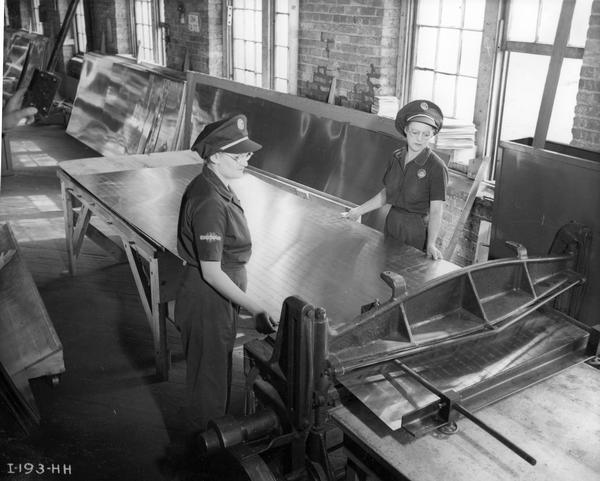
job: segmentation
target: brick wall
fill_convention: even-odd
[[[217,76],[223,76],[223,33],[222,4],[221,0],[208,0],[208,2],[199,2],[192,0],[184,0],[179,2],[165,2],[165,20],[169,27],[169,40],[167,44],[167,66],[178,70],[182,70],[187,53],[189,65],[188,69]],[[199,14],[200,31],[196,32],[189,30],[189,14]],[[180,4],[184,9],[183,16],[178,9]]]
[[[577,104],[575,110],[575,116],[572,131],[573,138],[571,145],[593,151],[600,151],[600,0],[594,0],[589,25],[579,83],[579,90],[577,96]]]
[[[300,11],[298,79],[298,95],[323,100],[327,99],[332,78],[336,78],[334,93],[337,104],[369,111],[375,94],[393,95],[395,91],[395,75],[398,50],[398,38],[400,15],[400,3],[393,0],[300,0]]]

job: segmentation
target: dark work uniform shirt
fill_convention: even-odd
[[[251,239],[243,209],[237,196],[230,190],[223,183],[213,171],[205,166],[202,171],[188,186],[183,196],[179,217],[178,234],[178,253],[189,265],[198,266],[201,261],[220,261],[223,266],[235,267],[245,265],[251,256]]]
[[[428,146],[411,161],[404,166],[408,147],[404,146],[394,152],[383,178],[388,203],[397,208],[413,213],[424,215],[429,214],[430,201],[445,201],[446,188],[448,180],[447,168],[442,160]]]

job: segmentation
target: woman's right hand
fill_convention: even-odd
[[[347,211],[341,213],[341,217],[345,218],[352,221],[356,221],[360,219],[361,215],[358,206]]]
[[[276,331],[277,325],[278,327],[278,322],[274,319],[265,311],[261,311],[254,315],[255,328],[259,333],[264,334],[270,334]]]

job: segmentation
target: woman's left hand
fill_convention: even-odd
[[[435,260],[441,260],[443,259],[443,255],[441,251],[433,244],[428,244],[426,254],[427,252],[427,256]]]

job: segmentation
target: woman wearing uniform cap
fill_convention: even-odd
[[[443,114],[438,106],[428,100],[416,100],[405,105],[397,114],[395,124],[396,128],[405,138],[404,144],[394,152],[383,178],[383,188],[373,197],[361,205],[341,214],[347,218],[355,221],[361,216],[388,203],[392,204],[385,223],[385,235],[424,251],[434,259],[442,259],[442,255],[435,243],[440,230],[447,183],[447,168],[441,159],[429,148],[428,144],[441,128],[443,121]]]
[[[246,116],[235,115],[206,126],[191,147],[205,162],[203,170],[186,188],[180,208],[178,228],[178,252],[187,265],[177,294],[175,308],[175,321],[180,328],[184,354],[187,362],[186,382],[188,426],[191,431],[205,429],[209,420],[224,416],[228,407],[231,383],[232,353],[236,336],[236,327],[240,306],[254,316],[256,328],[261,333],[274,332],[276,323],[256,300],[246,294],[246,264],[251,254],[251,240],[245,216],[239,200],[229,186],[231,180],[241,177],[251,155],[263,146],[248,138]]]

